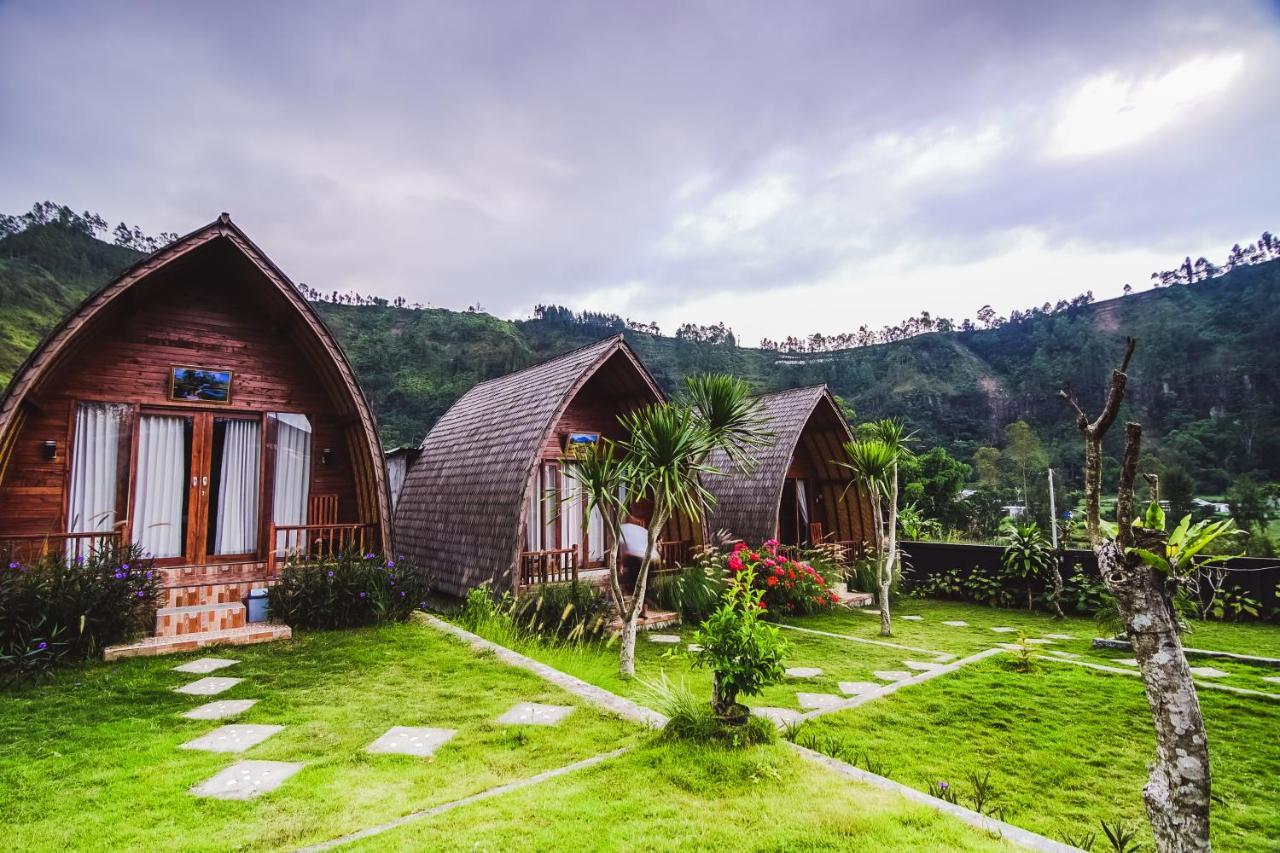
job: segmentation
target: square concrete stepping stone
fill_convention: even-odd
[[[216,700],[197,707],[182,714],[183,718],[199,720],[216,720],[240,714],[246,711],[259,700],[253,699],[243,700]]]
[[[192,788],[191,793],[198,796],[232,800],[246,800],[273,790],[304,767],[302,763],[267,761],[243,761],[226,768],[204,782]]]
[[[961,620],[952,620],[950,621],[944,621],[940,624],[951,627],[957,627],[959,628],[968,627],[968,622]]]
[[[664,644],[677,644],[681,641],[679,635],[648,633],[649,642]]]
[[[244,680],[240,678],[222,677],[207,677],[178,688],[174,688],[175,692],[191,695],[204,696],[215,695],[230,689]]]
[[[1015,643],[996,643],[995,645],[1000,648],[1010,651],[1022,651],[1024,647],[1022,645]]]
[[[174,671],[197,674],[205,674],[237,664],[237,660],[217,658],[202,658],[174,667]]]
[[[1054,640],[1073,640],[1077,638],[1074,635],[1059,633],[1048,633],[1043,636]]]
[[[803,708],[810,710],[834,707],[840,704],[844,701],[844,697],[835,694],[799,692],[796,694],[798,704]]]
[[[869,615],[880,616],[880,611],[876,608],[859,608],[859,612]]]
[[[687,650],[692,653],[700,652],[704,650],[702,645],[695,643],[689,643],[687,646]]]
[[[457,731],[445,729],[418,727],[394,726],[366,748],[366,752],[375,753],[400,754],[421,757],[431,756],[440,747],[454,737]]]
[[[793,709],[774,707],[755,707],[750,709],[753,715],[767,719],[773,722],[777,727],[782,728],[787,725],[797,722],[802,713]]]
[[[934,663],[922,662],[910,660],[906,660],[902,663],[909,669],[922,672],[935,670],[940,668],[940,664]]]
[[[1280,684],[1280,676],[1266,676],[1261,679],[1267,682],[1276,684]]]
[[[1029,638],[1024,641],[1028,644],[1037,645],[1050,645],[1055,643],[1055,640],[1044,638]]]
[[[1190,671],[1193,676],[1209,678],[1216,678],[1227,677],[1231,673],[1212,667],[1189,667]]]
[[[1138,661],[1134,658],[1128,658],[1126,659],[1120,659],[1115,662],[1122,665],[1131,666],[1138,666]]]
[[[509,725],[539,725],[548,726],[556,724],[575,709],[571,706],[561,706],[532,703],[519,703],[497,719],[498,723]]]
[[[1014,633],[1018,630],[1014,627],[1002,626],[992,627],[991,626],[990,631],[998,633]]]
[[[849,695],[861,695],[867,693],[878,691],[884,686],[881,683],[860,681],[856,682],[846,682],[839,682],[839,687],[842,692]]]
[[[908,671],[875,671],[875,677],[885,681],[899,681],[911,678],[913,674]]]
[[[923,617],[918,615],[905,615],[899,618],[908,621],[923,621]]]
[[[812,667],[794,667],[785,669],[785,674],[786,678],[805,679],[821,676],[823,672],[822,668]]]
[[[214,752],[242,752],[264,741],[285,728],[279,725],[243,724],[229,724],[221,727],[203,736],[183,744],[179,748]]]
[[[1075,659],[1081,656],[1077,653],[1068,652],[1061,650],[1049,650],[1048,653],[1057,657],[1071,659]]]

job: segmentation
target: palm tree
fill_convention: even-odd
[[[889,418],[865,425],[860,431],[863,437],[844,445],[847,461],[836,461],[840,465],[852,471],[857,482],[866,490],[872,505],[873,527],[873,552],[876,563],[881,629],[880,636],[892,636],[890,592],[897,567],[898,487],[898,463],[910,455],[909,445],[914,435],[906,432],[901,422]]]
[[[759,404],[752,400],[747,384],[727,374],[689,377],[680,401],[652,404],[622,416],[619,421],[627,437],[616,444],[602,442],[589,454],[565,460],[564,471],[580,483],[590,508],[598,509],[605,520],[609,545],[610,590],[622,621],[619,668],[623,677],[634,677],[635,643],[654,551],[661,531],[675,514],[696,522],[700,521],[704,507],[714,499],[701,483],[702,474],[725,474],[707,462],[713,450],[722,450],[739,469],[748,469],[754,464],[748,451],[767,442],[771,436],[761,427]],[[626,601],[618,576],[617,541],[631,502],[647,498],[653,503],[647,544],[630,603]]]

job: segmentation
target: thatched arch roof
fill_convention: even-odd
[[[486,581],[501,589],[514,587],[513,569],[519,557],[521,524],[532,490],[532,474],[564,411],[584,384],[608,364],[619,366],[640,395],[655,403],[665,399],[661,389],[620,334],[525,369],[472,387],[445,413],[422,442],[420,455],[406,476],[396,510],[395,525],[398,550],[430,571],[439,589],[457,596]]]
[[[110,320],[112,307],[128,304],[137,286],[165,267],[198,252],[220,251],[237,253],[259,273],[270,294],[273,309],[280,307],[290,320],[287,325],[291,339],[312,365],[339,413],[349,419],[348,431],[360,502],[366,521],[379,526],[383,543],[391,543],[385,471],[375,418],[347,358],[320,316],[284,273],[224,212],[219,218],[152,253],[92,294],[64,319],[47,336],[16,371],[0,402],[0,481],[4,476],[8,460],[28,409],[38,408],[42,383]]]
[[[735,537],[755,544],[778,535],[780,503],[787,473],[797,453],[805,453],[816,474],[819,498],[833,508],[829,533],[841,541],[865,539],[870,523],[868,502],[854,489],[848,489],[849,473],[832,462],[843,455],[842,444],[853,437],[835,399],[824,384],[764,395],[759,398],[766,426],[774,435],[773,444],[756,452],[757,466],[749,474],[735,468],[723,453],[714,454],[709,463],[728,474],[705,476],[704,484],[716,499],[707,514],[711,530],[727,530]]]

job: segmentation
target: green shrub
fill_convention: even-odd
[[[106,646],[126,642],[154,629],[160,581],[152,560],[143,558],[139,548],[109,546],[85,559],[67,560],[60,554],[45,556],[28,565],[16,560],[7,560],[0,572],[0,678],[7,682],[41,675],[59,664],[83,660],[100,652]]]
[[[656,576],[651,586],[652,599],[656,606],[678,612],[686,623],[700,623],[716,609],[723,595],[726,584],[722,562],[711,556],[702,556],[694,564],[669,573]]]
[[[720,718],[742,717],[747,710],[737,703],[738,697],[757,695],[765,686],[781,681],[784,675],[783,658],[788,648],[778,628],[763,622],[765,607],[763,592],[754,586],[754,570],[746,567],[738,572],[725,592],[721,605],[694,633],[693,642],[701,646],[694,659],[694,666],[710,668],[713,675],[713,709]]]
[[[429,585],[426,576],[408,561],[385,560],[374,554],[347,553],[335,558],[306,562],[293,560],[285,566],[278,581],[269,591],[269,608],[271,616],[292,626],[309,629],[337,629],[405,620],[413,610],[424,607]]]
[[[720,555],[716,559],[723,562],[729,577],[750,577],[752,585],[761,593],[762,605],[774,614],[805,615],[830,608],[839,602],[839,598],[828,586],[827,578],[812,566],[801,559],[793,559],[779,552],[777,540],[767,540],[757,551],[739,542],[728,556]]]
[[[669,719],[659,736],[662,741],[680,740],[698,743],[712,743],[735,748],[774,742],[777,733],[775,726],[765,718],[752,716],[742,725],[730,725],[719,717],[705,700],[699,699],[683,681],[678,685],[672,684],[664,673],[659,683],[647,685],[654,700],[653,705]]]
[[[579,583],[543,584],[508,601],[509,613],[516,628],[547,638],[563,639],[572,642],[601,639],[607,636],[612,607],[603,589],[591,584]]]

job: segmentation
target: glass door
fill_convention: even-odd
[[[139,417],[131,518],[132,542],[159,561],[179,561],[190,553],[191,514],[200,486],[200,475],[193,470],[196,415],[144,413]]]

